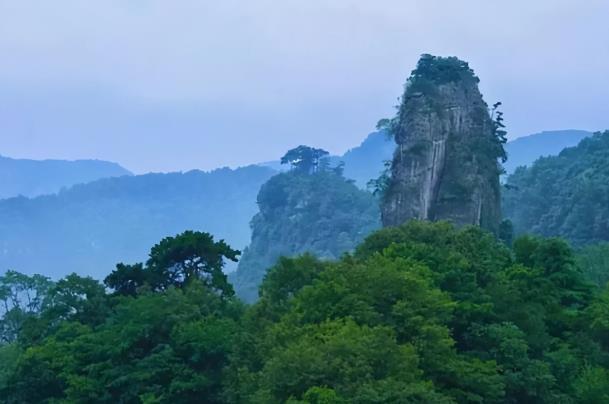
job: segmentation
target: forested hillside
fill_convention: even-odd
[[[342,254],[351,250],[371,232],[380,227],[380,214],[377,200],[368,192],[358,189],[352,182],[345,179],[340,169],[317,169],[313,173],[296,167],[290,171],[276,175],[263,185],[257,197],[259,211],[252,220],[252,237],[250,245],[244,252],[236,272],[230,276],[240,297],[249,302],[256,300],[258,287],[268,268],[275,264],[279,256],[292,256],[308,252],[312,253],[323,259],[337,259]]]
[[[606,403],[609,399],[609,290],[586,284],[567,244],[557,239],[519,238],[510,249],[477,227],[457,229],[446,223],[414,222],[374,233],[351,254],[337,261],[321,261],[309,255],[281,260],[264,278],[259,302],[247,308],[237,301],[222,271],[222,258],[234,259],[236,251],[205,233],[188,232],[154,245],[145,264],[121,265],[105,280],[107,289],[95,280],[71,275],[57,282],[10,273],[0,279],[2,294],[0,330],[0,396],[8,403],[73,402],[126,403],[410,403]]]
[[[158,239],[187,230],[207,229],[240,249],[248,244],[250,237],[249,221],[256,212],[256,197],[261,185],[275,173],[272,169],[251,166],[235,170],[221,169],[210,172],[193,171],[185,173],[157,174],[106,179],[83,185],[79,185],[55,195],[38,197],[33,199],[17,198],[0,201],[0,273],[12,268],[27,273],[41,272],[54,278],[74,272],[99,278],[120,261],[138,261],[144,258],[149,247]]]
[[[584,139],[575,147],[565,149],[558,155],[537,160],[530,168],[519,168],[508,179],[503,195],[503,205],[504,215],[511,220],[517,233],[529,232],[545,236],[557,236],[562,237],[577,245],[587,244],[609,240],[609,130]]]
[[[86,183],[104,178],[132,175],[129,171],[115,163],[96,160],[79,160],[75,161],[53,160],[44,160],[40,161],[21,159],[13,159],[0,156],[0,199],[19,196],[33,197],[48,194],[52,194],[76,184]]]

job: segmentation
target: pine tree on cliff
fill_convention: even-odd
[[[500,160],[505,162],[506,156],[504,149],[505,136],[502,114],[496,110],[500,103],[494,106],[492,115],[478,88],[479,80],[467,63],[453,57],[440,57],[423,54],[407,83],[397,115],[385,124],[392,133],[397,144],[382,202],[382,220],[384,226],[397,226],[411,219],[426,220],[448,220],[458,225],[473,224],[497,232],[501,219],[499,177],[502,171]]]

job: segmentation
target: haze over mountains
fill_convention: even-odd
[[[71,162],[65,161],[35,161],[0,158],[0,194],[3,198],[20,195],[31,196],[0,200],[0,272],[13,268],[27,273],[42,272],[55,278],[72,272],[99,277],[112,269],[117,262],[142,261],[151,246],[163,237],[176,234],[187,229],[208,231],[224,239],[235,248],[242,249],[249,244],[251,231],[248,223],[257,212],[256,197],[260,187],[282,167],[272,162],[233,170],[225,168],[209,172],[193,171],[185,173],[155,174],[131,176],[129,171],[114,163],[88,160]],[[391,159],[396,144],[383,132],[373,132],[364,141],[341,156],[332,156],[332,165],[345,161],[344,175],[365,190],[368,180],[377,177],[384,167],[384,161]],[[563,146],[573,146],[590,133],[582,131],[558,131],[541,133],[509,142],[506,146],[509,155],[508,172],[516,165],[530,164],[539,156],[557,154]]]
[[[558,155],[564,148],[576,146],[583,138],[591,136],[592,132],[580,130],[557,130],[555,131],[546,131],[518,138],[506,144],[505,148],[508,155],[508,159],[504,166],[505,170],[509,174],[513,173],[516,168],[520,166],[529,166],[540,157],[547,156]]]
[[[133,174],[116,163],[98,160],[78,160],[74,161],[58,160],[40,160],[16,159],[0,156],[0,199],[21,195],[29,197],[55,193],[63,189],[77,184],[88,183],[102,178],[117,177]]]
[[[249,221],[257,211],[255,200],[259,189],[275,172],[265,167],[252,166],[234,170],[220,169],[209,172],[193,171],[185,173],[152,174],[104,179],[83,185],[78,185],[57,194],[28,199],[23,197],[0,200],[0,266],[1,270],[13,269],[29,273],[43,273],[54,278],[73,272],[99,277],[113,269],[117,262],[129,263],[144,260],[151,246],[164,237],[189,229],[210,231],[219,238],[224,238],[235,248],[244,248],[249,240]]]

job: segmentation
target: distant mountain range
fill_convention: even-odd
[[[218,239],[224,238],[234,248],[242,249],[249,243],[250,233],[249,222],[257,211],[256,197],[261,185],[277,172],[268,168],[251,166],[234,170],[225,168],[209,172],[193,171],[185,173],[152,174],[104,179],[64,190],[55,195],[42,196],[31,199],[23,197],[0,200],[0,273],[12,269],[28,273],[39,273],[56,278],[72,272],[102,278],[110,272],[118,262],[132,263],[144,260],[151,247],[165,237],[175,235],[186,230],[198,230],[210,232]]]
[[[564,148],[576,146],[581,140],[592,135],[592,132],[580,130],[559,130],[555,131],[546,131],[518,138],[509,142],[504,146],[508,155],[508,160],[504,165],[507,174],[511,174],[518,166],[529,166],[540,157],[558,155]],[[395,149],[395,142],[383,131],[370,133],[360,145],[349,150],[341,156],[330,156],[331,161],[334,165],[341,161],[345,163],[345,177],[355,180],[357,185],[361,188],[365,188],[370,179],[377,178],[384,168],[384,161],[391,160]],[[277,160],[259,164],[279,171],[283,171],[289,169]]]
[[[133,174],[119,165],[111,162],[96,160],[79,160],[75,161],[55,160],[40,160],[16,159],[0,156],[0,199],[21,195],[29,197],[56,193],[63,188],[67,188],[77,184],[86,183],[103,178],[124,176]]]
[[[225,168],[208,172],[194,171],[183,173],[134,175],[117,164],[100,161],[42,161],[18,160],[0,157],[0,198],[18,195],[30,196],[0,200],[0,274],[8,268],[30,273],[37,272],[56,277],[72,272],[100,277],[108,273],[118,261],[128,263],[144,260],[149,249],[162,238],[189,229],[207,231],[225,240],[235,248],[242,249],[249,244],[251,231],[248,223],[258,211],[256,197],[261,185],[285,166],[272,162],[232,170]],[[345,162],[344,176],[354,180],[360,188],[365,188],[368,181],[379,176],[384,167],[382,162],[391,159],[396,144],[383,132],[373,132],[361,144],[340,156],[332,156],[332,163]],[[509,142],[506,146],[510,159],[506,165],[507,171],[512,172],[517,165],[528,165],[541,156],[558,154],[562,148],[575,145],[591,133],[583,131],[553,131],[532,135]]]
[[[516,168],[520,166],[529,166],[540,157],[557,155],[565,148],[575,146],[583,139],[592,135],[591,132],[580,130],[560,130],[558,131],[546,131],[518,138],[506,144],[506,150],[508,154],[508,161],[503,165],[508,175],[513,173]]]
[[[89,183],[99,179],[132,175],[130,171],[115,163],[97,160],[78,160],[74,161],[56,160],[37,160],[17,159],[0,156],[0,199],[18,196],[34,197],[42,195],[53,194],[77,184]],[[384,131],[370,133],[361,144],[349,150],[341,156],[330,156],[332,163],[336,164],[341,161],[345,163],[345,177],[355,180],[359,188],[365,188],[368,181],[377,177],[384,168],[383,162],[391,159],[396,145]],[[507,143],[506,148],[509,158],[504,166],[508,174],[513,172],[517,166],[532,164],[540,156],[557,155],[562,149],[576,145],[584,138],[590,136],[591,132],[579,130],[562,130],[560,131],[547,131],[519,138]],[[278,171],[285,171],[288,167],[280,164],[278,160],[257,164]]]

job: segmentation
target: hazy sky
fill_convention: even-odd
[[[359,143],[381,118],[391,116],[402,86],[421,53],[458,56],[468,61],[479,76],[486,102],[502,101],[511,138],[543,130],[575,128],[593,130],[609,128],[609,1],[605,0],[460,0],[273,0],[91,0],[0,0],[0,154],[13,157],[42,158],[96,158],[116,161],[136,172],[180,170],[240,165],[279,158],[284,151],[299,144],[308,144],[339,153]]]

